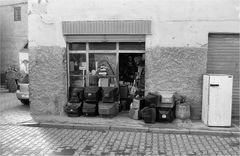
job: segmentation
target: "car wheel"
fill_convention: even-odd
[[[28,99],[22,99],[20,100],[22,104],[23,103],[25,105],[29,105],[29,103],[30,103]]]

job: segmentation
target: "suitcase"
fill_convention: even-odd
[[[99,115],[108,117],[112,117],[117,115],[118,113],[118,108],[117,110],[118,104],[119,103],[114,102],[116,103],[106,103],[100,102],[99,105],[98,109]]]
[[[98,107],[97,103],[88,103],[84,102],[83,105],[82,109],[82,113],[86,116],[97,116],[98,114],[98,110],[97,112]]]
[[[82,115],[82,102],[78,103],[68,103],[64,108],[65,111],[69,117],[77,117]]]
[[[115,87],[103,87],[102,90],[102,99],[103,103],[112,103],[117,101],[117,96],[118,98],[117,93],[118,89]]]
[[[145,123],[155,123],[156,119],[156,108],[147,107],[143,108],[140,112],[141,112],[141,115],[140,115],[143,119]]]
[[[86,87],[84,91],[84,96],[85,102],[90,103],[95,103],[99,101],[100,99],[101,94],[100,93],[101,91],[99,87],[93,86],[88,86],[90,87]]]

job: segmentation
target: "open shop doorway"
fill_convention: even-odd
[[[144,96],[145,84],[145,54],[143,53],[120,53],[119,56],[119,84],[120,94],[120,98],[122,109],[123,110],[129,110],[130,108],[130,102],[131,104],[133,98],[136,97],[142,97]]]

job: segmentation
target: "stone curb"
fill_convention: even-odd
[[[112,126],[96,125],[78,124],[80,125],[70,124],[64,124],[46,123],[25,123],[20,126],[39,127],[50,128],[69,129],[89,130],[102,131],[112,130],[113,131],[120,131],[139,132],[148,132],[153,133],[172,134],[181,134],[200,135],[210,135],[214,136],[218,135],[229,136],[240,136],[240,132],[232,131],[219,131],[213,130],[193,129],[180,129],[162,128],[158,128],[138,127],[134,127],[116,126]]]

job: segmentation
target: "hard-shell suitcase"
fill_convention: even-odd
[[[98,109],[97,111],[98,107],[97,103],[88,103],[84,102],[83,104],[82,111],[85,116],[94,116],[98,115]]]
[[[100,102],[98,108],[99,115],[107,117],[112,117],[117,115],[118,113],[118,111],[117,106],[118,108],[118,104],[117,102],[113,103],[106,103]]]
[[[72,117],[76,117],[82,115],[82,102],[78,103],[68,103],[64,108],[64,109],[68,116]]]
[[[102,87],[102,99],[103,103],[112,103],[116,101],[117,101],[117,97],[118,97],[117,93],[118,89],[115,87]]]
[[[86,87],[84,91],[84,96],[85,102],[90,103],[94,103],[99,101],[100,99],[101,93],[100,95],[101,91],[100,88],[96,86],[88,86],[90,87]]]
[[[141,112],[141,116],[144,120],[145,123],[155,123],[156,119],[156,108],[146,107],[142,109]]]

